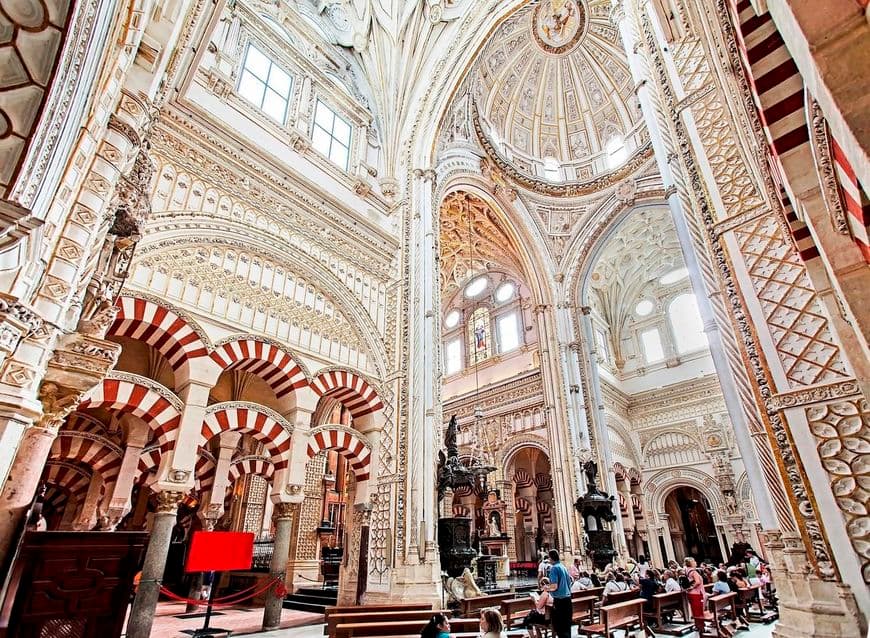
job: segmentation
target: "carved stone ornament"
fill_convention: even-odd
[[[56,429],[60,427],[67,416],[80,404],[83,394],[83,390],[62,386],[50,381],[44,381],[40,387],[39,398],[43,406],[43,416],[40,422],[40,426]]]
[[[175,514],[177,511],[177,507],[184,495],[182,492],[161,490],[156,495],[156,514]]]
[[[294,513],[299,510],[300,504],[296,503],[279,502],[274,505],[272,517],[274,521],[288,520],[292,520]]]

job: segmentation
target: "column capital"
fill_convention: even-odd
[[[301,507],[301,503],[295,502],[276,502],[273,509],[272,518],[276,523],[283,520],[292,520],[294,516],[298,513]]]
[[[178,505],[184,497],[184,493],[177,491],[160,490],[156,494],[157,503],[156,508],[156,514],[176,514]]]

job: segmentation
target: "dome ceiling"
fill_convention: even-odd
[[[483,51],[476,67],[476,102],[493,146],[522,172],[558,181],[582,180],[612,169],[624,162],[645,141],[631,76],[618,32],[609,19],[611,0],[543,0],[537,4],[519,11],[498,28]],[[553,175],[553,161],[545,158],[554,158],[559,166],[559,176]],[[625,140],[625,148],[614,149]]]

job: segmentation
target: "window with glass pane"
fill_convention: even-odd
[[[462,367],[461,338],[456,338],[446,343],[444,350],[444,359],[445,373],[449,375],[460,371]]]
[[[644,356],[647,363],[663,360],[664,356],[660,335],[658,329],[653,328],[644,331],[640,333],[640,337],[644,352]]]
[[[288,105],[292,87],[292,77],[279,67],[256,46],[249,44],[246,53],[238,88],[239,95],[253,104],[266,114],[282,124],[286,121]]]
[[[314,149],[326,156],[341,168],[347,171],[351,139],[351,125],[318,99],[315,109],[315,119],[312,134],[312,144]]]
[[[684,353],[705,348],[708,344],[703,329],[703,322],[701,318],[695,295],[686,293],[680,295],[673,299],[668,309],[668,313],[678,353]]]
[[[499,351],[503,353],[513,350],[519,347],[519,330],[518,319],[516,313],[508,313],[497,318],[497,325],[499,341]]]

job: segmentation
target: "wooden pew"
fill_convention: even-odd
[[[530,596],[526,596],[504,600],[500,604],[500,609],[504,622],[505,627],[509,629],[523,620],[534,607],[534,601]]]
[[[731,638],[733,632],[723,626],[726,619],[733,619],[735,615],[734,604],[736,602],[737,594],[733,592],[729,593],[712,596],[707,600],[709,613],[706,615],[705,619],[708,624],[705,628],[705,632],[701,638]]]
[[[739,605],[743,607],[745,616],[750,622],[759,622],[768,623],[774,621],[778,616],[777,612],[765,608],[764,598],[761,593],[761,584],[757,584],[739,590]]]
[[[642,597],[614,604],[605,605],[600,608],[601,622],[578,627],[578,635],[613,637],[615,630],[623,630],[627,633],[631,630],[640,630],[646,635],[653,635],[646,626],[643,615],[643,606],[645,601]]]
[[[690,621],[687,611],[687,601],[683,591],[675,591],[667,593],[655,594],[650,602],[652,609],[644,612],[646,619],[656,621],[656,633],[680,636],[693,630],[695,624]],[[673,621],[673,612],[679,612],[682,622],[678,624]]]
[[[461,613],[463,617],[478,616],[481,609],[492,607],[499,607],[502,601],[512,599],[517,597],[516,592],[505,592],[503,593],[486,595],[478,597],[463,599],[461,607]]]
[[[626,591],[610,593],[606,596],[603,596],[603,600],[602,605],[610,605],[634,599],[638,597],[638,589],[634,588]]]
[[[332,606],[326,607],[324,611],[325,623],[323,631],[324,635],[330,635],[330,629],[334,634],[335,622],[330,623],[330,616],[337,614],[348,613],[374,613],[400,611],[423,610],[431,610],[433,606],[429,603],[395,603],[397,604],[338,606]],[[436,612],[432,611],[430,613],[434,614]]]
[[[416,621],[404,620],[392,622],[382,622],[343,623],[336,626],[335,638],[356,638],[395,637],[412,636],[418,638],[427,621]],[[480,636],[479,619],[450,619],[451,637],[462,636],[471,636],[476,637]],[[508,636],[526,638],[525,630],[508,630]]]
[[[572,595],[572,623],[578,625],[589,624],[593,622],[595,615],[596,604],[599,599],[595,596],[591,596],[575,598]]]
[[[373,612],[358,606],[354,612],[331,613],[327,619],[327,635],[331,637],[335,635],[337,626],[343,624],[368,623],[390,623],[398,621],[410,621],[422,625],[426,623],[435,613],[442,613],[450,617],[450,610],[435,610],[427,609],[415,610],[381,611]]]
[[[592,596],[593,597],[601,598],[605,587],[593,587],[588,589],[574,592],[572,592],[572,598],[583,598]]]

